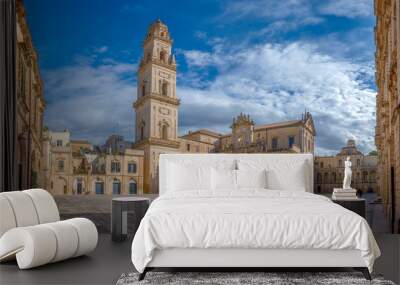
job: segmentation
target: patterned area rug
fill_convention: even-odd
[[[230,285],[234,284],[241,285],[245,284],[290,285],[304,284],[345,285],[371,284],[388,285],[396,285],[391,281],[385,280],[380,276],[373,275],[373,281],[366,280],[360,272],[320,272],[316,273],[308,272],[254,272],[181,272],[148,272],[144,280],[138,282],[138,273],[134,273],[122,274],[117,283],[117,285],[155,284],[159,285],[168,284],[176,285],[193,284],[197,284]]]

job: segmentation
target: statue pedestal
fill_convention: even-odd
[[[345,189],[341,188],[334,188],[333,192],[336,193],[350,193],[357,192],[357,190],[353,188],[349,188]]]
[[[357,194],[357,190],[352,188],[350,189],[334,188],[333,194],[332,195],[332,199],[335,200],[351,200],[358,199]]]

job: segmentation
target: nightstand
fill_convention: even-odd
[[[142,197],[133,197],[117,197],[112,199],[111,231],[113,241],[122,241],[126,239],[128,234],[128,212],[133,212],[135,217],[134,221],[130,222],[133,226],[134,235],[150,204],[150,199]]]
[[[345,208],[354,212],[361,216],[361,217],[366,218],[366,200],[361,198],[356,198],[358,199],[341,199],[343,200],[337,199],[332,199],[333,202],[338,204]]]

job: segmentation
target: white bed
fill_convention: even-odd
[[[157,267],[242,267],[348,267],[361,268],[367,279],[372,269],[374,261],[381,254],[366,220],[332,202],[328,198],[313,194],[313,156],[308,154],[166,154],[160,156],[159,172],[160,178],[160,197],[153,202],[141,223],[132,243],[132,262],[143,278],[147,270]]]

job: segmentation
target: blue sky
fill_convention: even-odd
[[[132,104],[136,97],[136,69],[142,53],[141,46],[149,24],[158,18],[167,24],[174,42],[173,50],[176,55],[178,66],[177,91],[182,103],[180,109],[180,133],[200,128],[206,128],[228,133],[231,119],[241,112],[249,113],[257,124],[300,118],[306,108],[313,114],[317,130],[317,153],[322,154],[336,153],[348,138],[355,138],[363,152],[374,150],[375,103],[373,22],[373,0],[308,0],[188,1],[121,1],[81,0],[61,1],[25,0],[28,21],[35,46],[38,51],[47,105],[45,124],[53,130],[69,129],[73,138],[85,139],[101,144],[108,135],[116,132],[133,141],[134,115]]]

